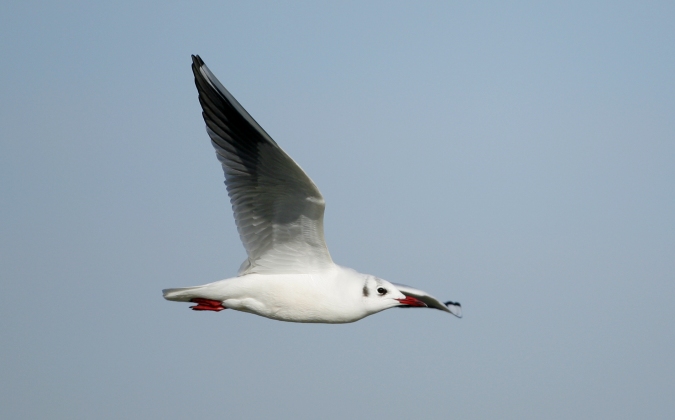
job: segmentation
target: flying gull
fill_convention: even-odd
[[[190,308],[197,311],[219,311],[233,309],[281,321],[315,323],[350,323],[392,307],[423,307],[434,308],[461,317],[461,304],[454,302],[442,302],[425,292],[408,286],[397,284],[334,264],[325,243],[323,224],[325,202],[318,188],[300,167],[287,155],[213,75],[199,56],[192,56],[192,68],[207,131],[225,174],[225,182],[234,213],[237,229],[248,256],[239,269],[238,276],[204,285],[162,290],[166,300],[196,303]]]

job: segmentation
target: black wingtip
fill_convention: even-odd
[[[196,67],[200,67],[204,65],[204,63],[200,56],[198,55],[191,55],[193,63]]]
[[[459,318],[462,318],[463,314],[462,313],[462,308],[460,303],[458,302],[446,301],[448,302],[444,302],[445,306],[449,309],[450,313]]]

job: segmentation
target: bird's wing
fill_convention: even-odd
[[[462,318],[462,311],[461,304],[457,302],[453,302],[449,301],[444,303],[425,292],[405,285],[393,283],[400,292],[407,296],[411,296],[420,300],[426,304],[430,308],[438,309],[452,314],[459,318]]]
[[[284,152],[213,75],[199,56],[192,56],[192,67],[207,130],[225,174],[225,181],[232,206],[238,231],[248,256],[240,268],[239,274],[258,273],[310,273],[334,266],[324,240],[323,221],[325,202],[318,188],[299,166]]]

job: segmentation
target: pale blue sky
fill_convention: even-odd
[[[630,419],[675,418],[675,305],[675,2],[653,2],[223,2],[4,2],[0,6],[0,335],[0,417],[10,419],[293,418]],[[310,325],[283,323],[237,312],[199,313],[161,298],[162,288],[205,283],[234,275],[245,255],[236,232],[220,169],[205,131],[190,66],[190,54],[200,54],[212,71],[274,139],[307,171],[327,199],[326,237],[335,262],[463,303],[464,320],[431,310],[390,310],[349,325]]]

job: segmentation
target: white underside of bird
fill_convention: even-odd
[[[332,261],[324,240],[323,221],[325,202],[317,187],[298,165],[280,148],[211,73],[198,56],[193,56],[192,67],[207,130],[225,174],[227,190],[230,197],[239,234],[248,256],[240,268],[238,276],[199,286],[165,289],[164,296],[167,300],[197,303],[192,309],[202,311],[238,310],[282,321],[316,323],[349,323],[392,307],[431,307],[461,317],[461,306],[455,302],[442,302],[422,291],[339,266]]]

